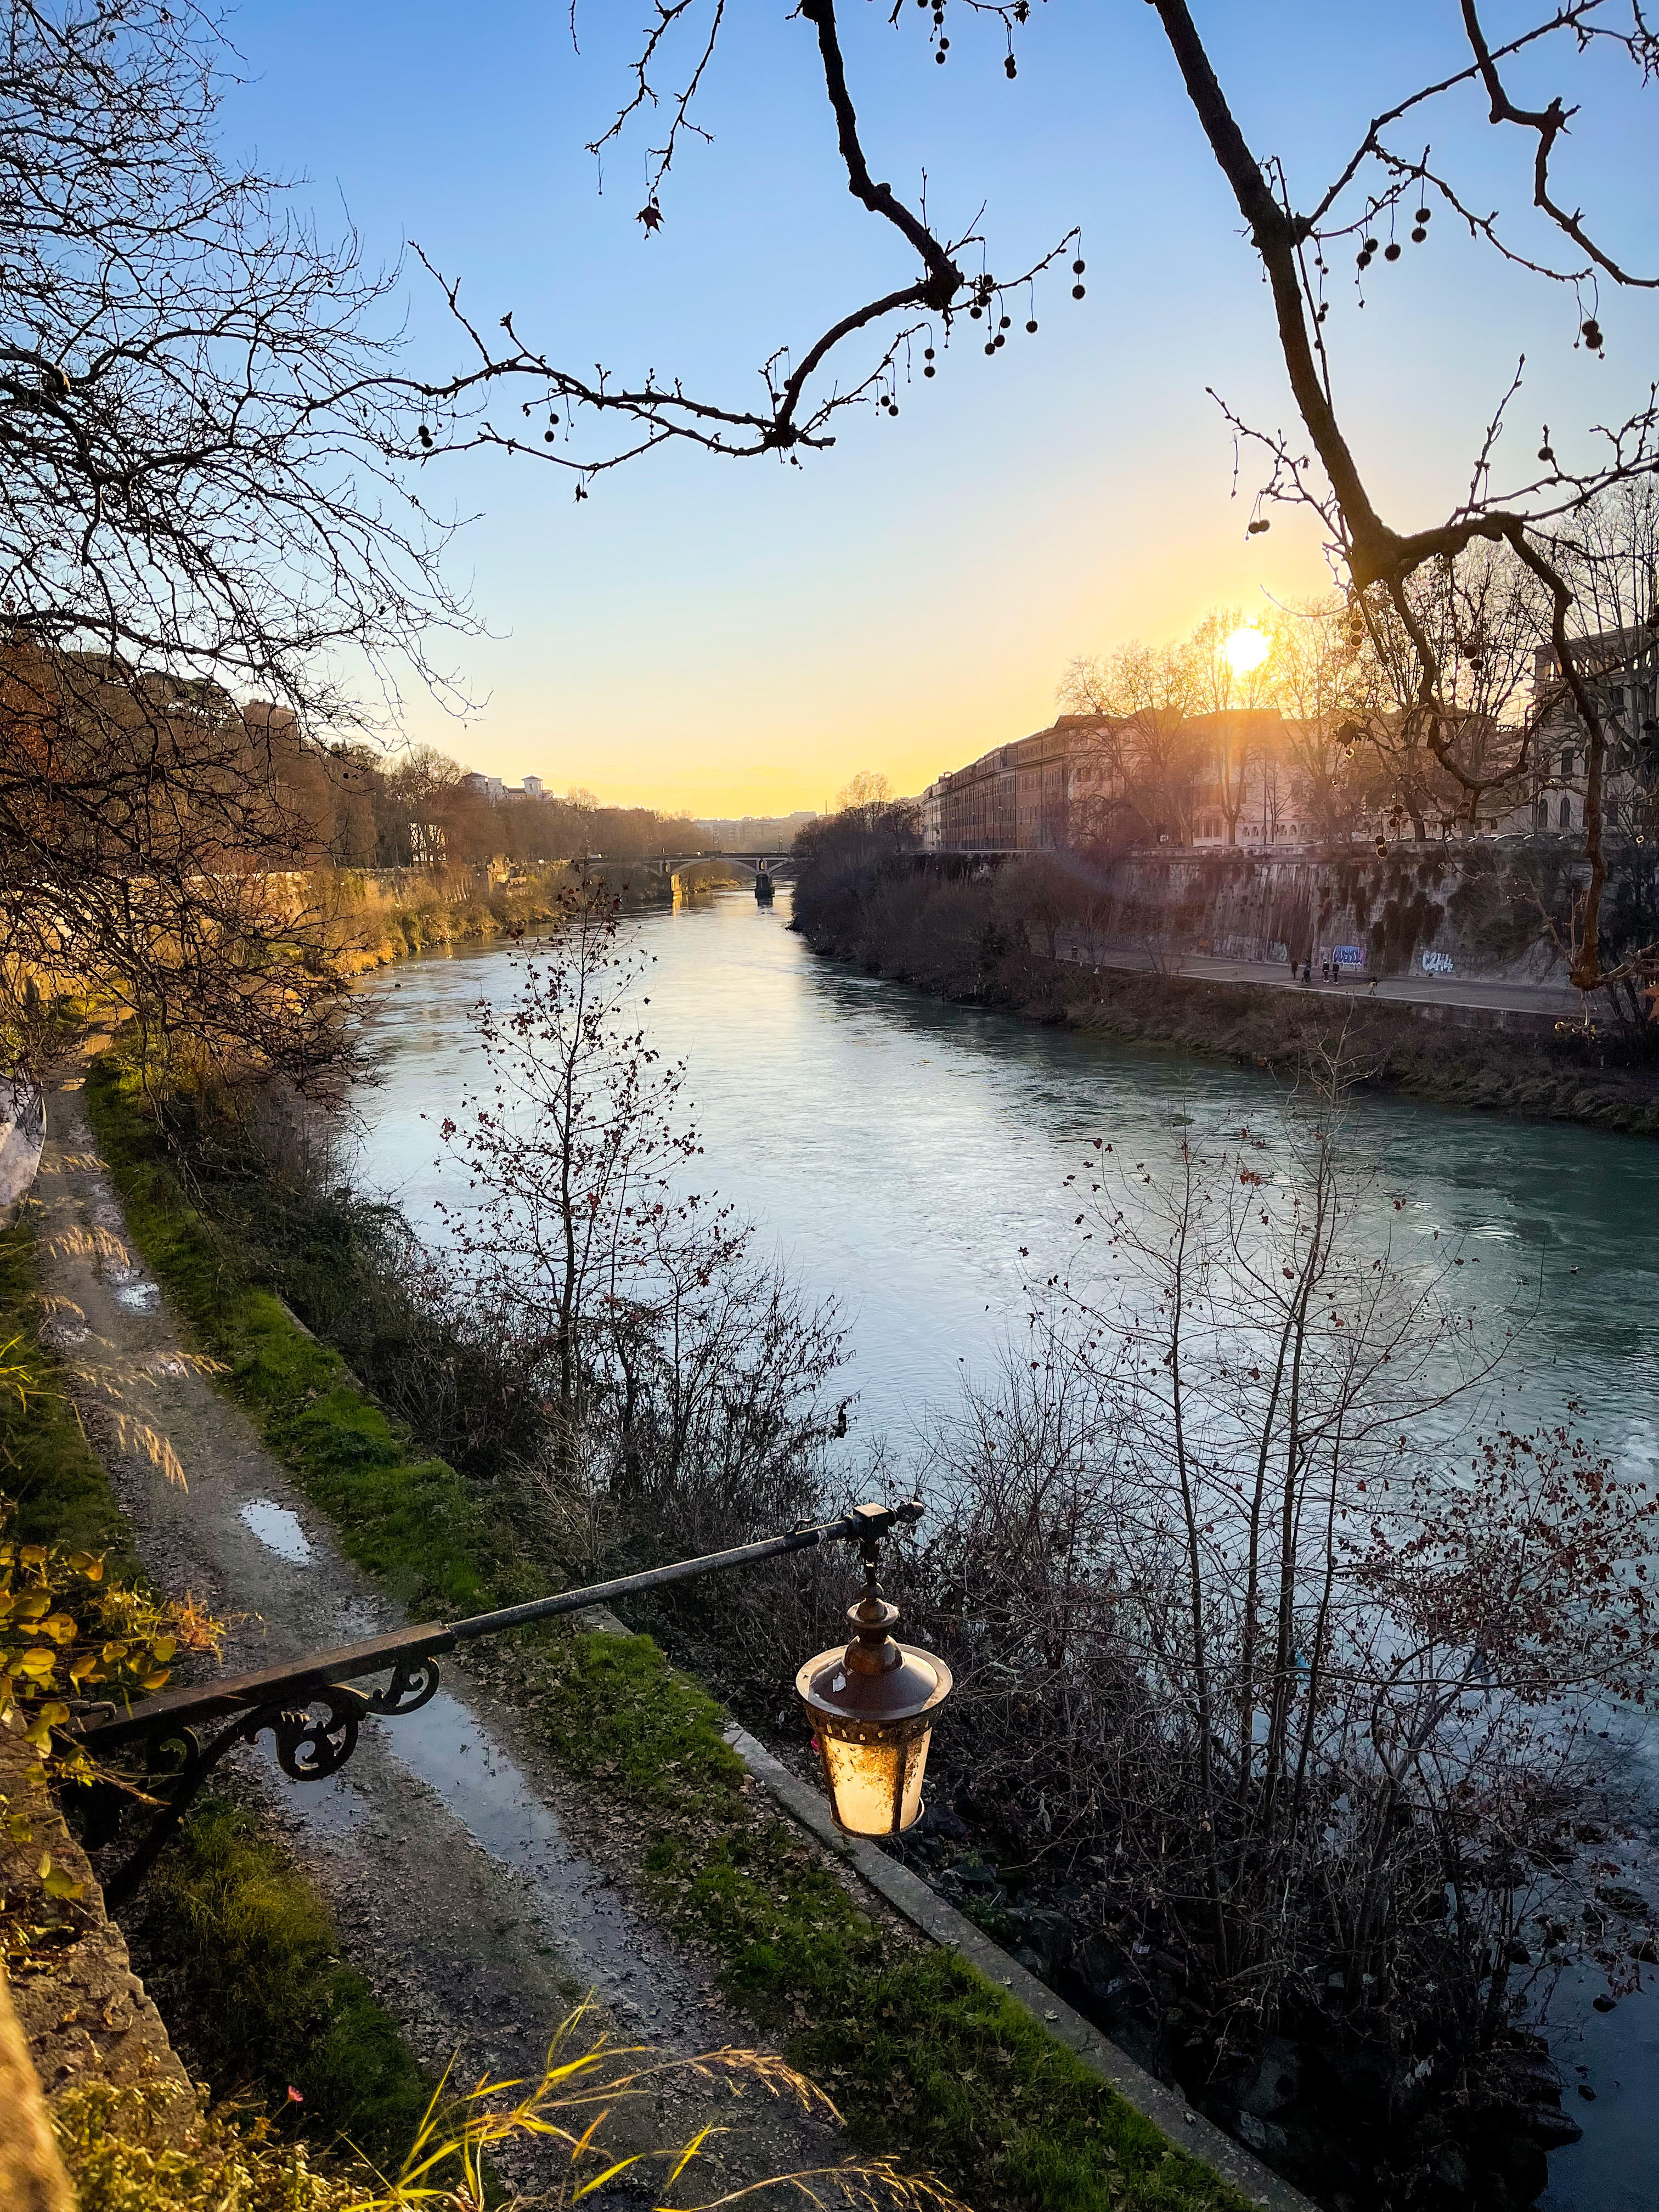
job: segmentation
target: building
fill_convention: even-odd
[[[1659,603],[1645,623],[1598,634],[1575,642],[1575,658],[1601,717],[1605,745],[1602,791],[1604,823],[1613,834],[1644,836],[1659,832]],[[1501,826],[1512,834],[1582,834],[1587,793],[1588,734],[1553,647],[1539,647],[1534,658],[1534,700],[1537,716],[1529,787],[1510,809]]]
[[[1022,851],[1054,850],[1076,841],[1079,810],[1086,795],[1110,781],[1108,737],[1115,726],[1104,717],[1065,715],[1047,729],[993,750],[966,767],[941,775],[921,796],[924,849]]]
[[[462,781],[465,787],[490,799],[499,801],[503,797],[504,787],[502,778],[469,770],[463,775]]]

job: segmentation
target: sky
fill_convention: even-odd
[[[1261,465],[1236,454],[1215,397],[1263,428],[1294,426],[1262,279],[1146,0],[1038,0],[1007,80],[1001,31],[950,0],[945,66],[929,52],[927,8],[841,0],[849,82],[872,168],[955,231],[979,230],[996,274],[1023,269],[1080,224],[1086,298],[1073,301],[1069,268],[1036,287],[1037,330],[988,361],[964,319],[935,380],[901,383],[898,417],[848,410],[833,449],[792,467],[669,450],[599,480],[580,505],[563,472],[497,455],[446,456],[422,471],[423,495],[465,521],[452,563],[488,634],[455,641],[447,657],[475,707],[459,719],[411,685],[401,730],[489,773],[589,787],[607,801],[724,815],[825,807],[855,770],[880,769],[901,792],[1053,720],[1057,683],[1073,656],[1180,634],[1218,604],[1254,610],[1328,585],[1317,525],[1281,507],[1267,534],[1247,536]],[[521,336],[576,370],[674,376],[720,400],[752,404],[761,362],[780,343],[800,349],[848,307],[915,274],[902,242],[851,200],[838,162],[811,33],[783,0],[731,0],[696,114],[713,141],[683,144],[652,236],[635,220],[661,119],[647,117],[597,162],[586,151],[623,101],[651,0],[584,0],[572,25],[566,0],[459,9],[425,0],[249,0],[230,21],[243,71],[224,114],[228,145],[285,173],[325,230],[354,223],[371,260],[406,263],[398,307],[417,373],[443,374],[465,357],[436,288],[405,251],[417,241],[489,331],[509,308]],[[1330,334],[1342,415],[1386,519],[1407,528],[1439,520],[1462,496],[1485,423],[1525,353],[1506,447],[1528,463],[1545,420],[1565,460],[1639,402],[1659,364],[1659,297],[1600,289],[1605,358],[1575,345],[1582,307],[1474,245],[1443,207],[1425,244],[1371,270],[1359,306],[1350,251],[1336,251]],[[1302,205],[1340,168],[1376,110],[1463,63],[1455,1],[1195,0],[1194,15],[1254,151],[1283,157]],[[1585,103],[1556,161],[1562,197],[1595,216],[1615,254],[1659,270],[1659,85],[1644,94],[1628,63],[1557,47],[1512,64],[1516,95]],[[1543,243],[1529,201],[1532,139],[1486,127],[1483,102],[1465,88],[1394,139],[1455,174],[1470,206],[1502,211],[1523,246]],[[1522,23],[1509,0],[1489,0],[1494,40]]]

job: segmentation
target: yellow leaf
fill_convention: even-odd
[[[151,1646],[151,1655],[155,1661],[164,1664],[169,1662],[174,1658],[178,1648],[176,1638],[162,1637],[155,1640]]]
[[[59,1899],[79,1899],[87,1887],[83,1881],[76,1880],[62,1869],[55,1868],[43,1878],[43,1886],[48,1895]]]
[[[77,1551],[67,1554],[66,1565],[94,1582],[101,1581],[104,1563],[101,1557],[84,1551]]]
[[[77,1626],[71,1617],[60,1612],[51,1615],[41,1623],[40,1632],[51,1636],[60,1644],[73,1641],[78,1633]]]
[[[49,1680],[53,1673],[56,1656],[51,1647],[35,1646],[23,1652],[15,1662],[15,1671],[27,1677],[43,1681]]]
[[[139,1676],[140,1686],[146,1692],[154,1693],[163,1688],[170,1677],[171,1669],[164,1668]]]

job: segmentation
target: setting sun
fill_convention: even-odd
[[[1242,677],[1251,673],[1263,663],[1271,651],[1271,641],[1262,631],[1250,624],[1243,624],[1232,632],[1225,641],[1224,650],[1227,659],[1235,675]]]

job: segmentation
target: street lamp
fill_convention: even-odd
[[[922,1784],[933,1726],[953,1686],[950,1668],[934,1655],[896,1642],[890,1632],[900,1616],[896,1607],[881,1598],[877,1578],[881,1522],[891,1523],[878,1507],[856,1507],[851,1518],[871,1517],[861,1542],[866,1579],[864,1595],[847,1613],[855,1633],[846,1647],[833,1647],[805,1663],[797,1674],[796,1687],[815,1734],[826,1789],[839,1826],[853,1835],[894,1835],[911,1826],[921,1814]]]
[[[897,1833],[920,1816],[921,1781],[934,1716],[952,1687],[949,1668],[929,1654],[896,1644],[889,1632],[898,1610],[882,1601],[875,1581],[880,1536],[921,1516],[920,1498],[890,1506],[865,1503],[835,1521],[527,1601],[453,1623],[431,1621],[256,1673],[162,1692],[121,1713],[108,1703],[85,1703],[68,1726],[100,1765],[122,1750],[147,1765],[146,1801],[155,1809],[146,1834],[104,1887],[106,1903],[117,1911],[133,1893],[179,1825],[191,1798],[223,1756],[270,1732],[283,1772],[296,1782],[327,1779],[353,1755],[364,1719],[408,1715],[426,1704],[439,1686],[438,1657],[471,1642],[642,1592],[842,1540],[860,1544],[867,1589],[849,1613],[856,1632],[851,1645],[818,1656],[797,1679],[823,1748],[825,1779],[840,1826],[855,1834]],[[390,1681],[369,1693],[354,1685],[389,1672]],[[106,1790],[106,1815],[119,1799]]]

